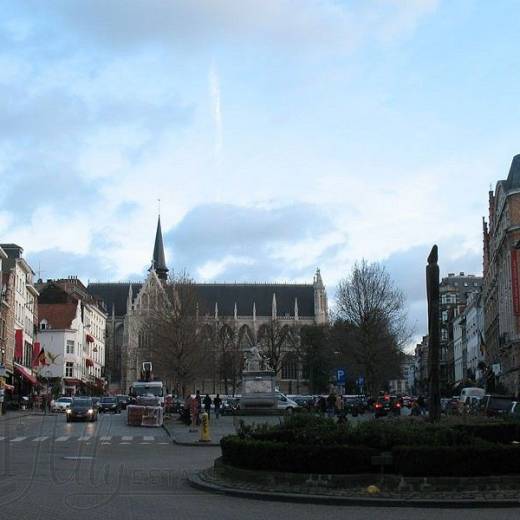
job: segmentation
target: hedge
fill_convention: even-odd
[[[492,443],[510,444],[514,441],[520,441],[520,422],[507,422],[497,421],[495,422],[490,422],[471,424],[462,424],[454,425],[452,428],[465,435],[479,438]]]
[[[379,451],[369,447],[337,445],[330,446],[296,444],[263,440],[243,439],[237,436],[228,436],[221,440],[223,463],[245,469],[303,473],[340,474],[367,473],[378,471],[378,467],[372,466],[371,461],[372,456],[378,455]]]
[[[486,445],[488,446],[448,447],[397,447],[392,450],[394,461],[393,471],[398,474],[406,476],[429,476],[433,477],[448,476],[458,477],[463,476],[482,476],[512,474],[520,474],[520,447],[509,446]]]

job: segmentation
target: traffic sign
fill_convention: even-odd
[[[340,368],[336,370],[336,380],[338,384],[345,384],[346,380],[346,371],[344,368]]]

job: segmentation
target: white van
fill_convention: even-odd
[[[481,388],[477,387],[467,387],[462,389],[459,399],[459,407],[463,407],[466,403],[469,406],[473,401],[479,400],[483,398],[485,394],[485,390]]]
[[[277,406],[279,410],[285,410],[288,412],[292,412],[294,409],[299,407],[299,405],[294,401],[286,396],[282,393],[278,391],[276,391],[277,399]]]

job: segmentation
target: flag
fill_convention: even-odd
[[[44,348],[41,348],[40,352],[38,354],[35,359],[32,366],[47,365],[47,362]]]

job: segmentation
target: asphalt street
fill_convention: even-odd
[[[177,446],[172,444],[164,429],[127,427],[124,414],[100,416],[98,423],[66,423],[64,416],[30,416],[0,423],[0,505],[3,517],[19,520],[51,519],[140,519],[182,519],[186,518],[215,519],[315,518],[384,519],[472,519],[518,519],[520,510],[447,510],[441,509],[336,507],[250,500],[212,494],[192,489],[187,483],[186,476],[195,470],[209,467],[220,454],[220,448]]]

